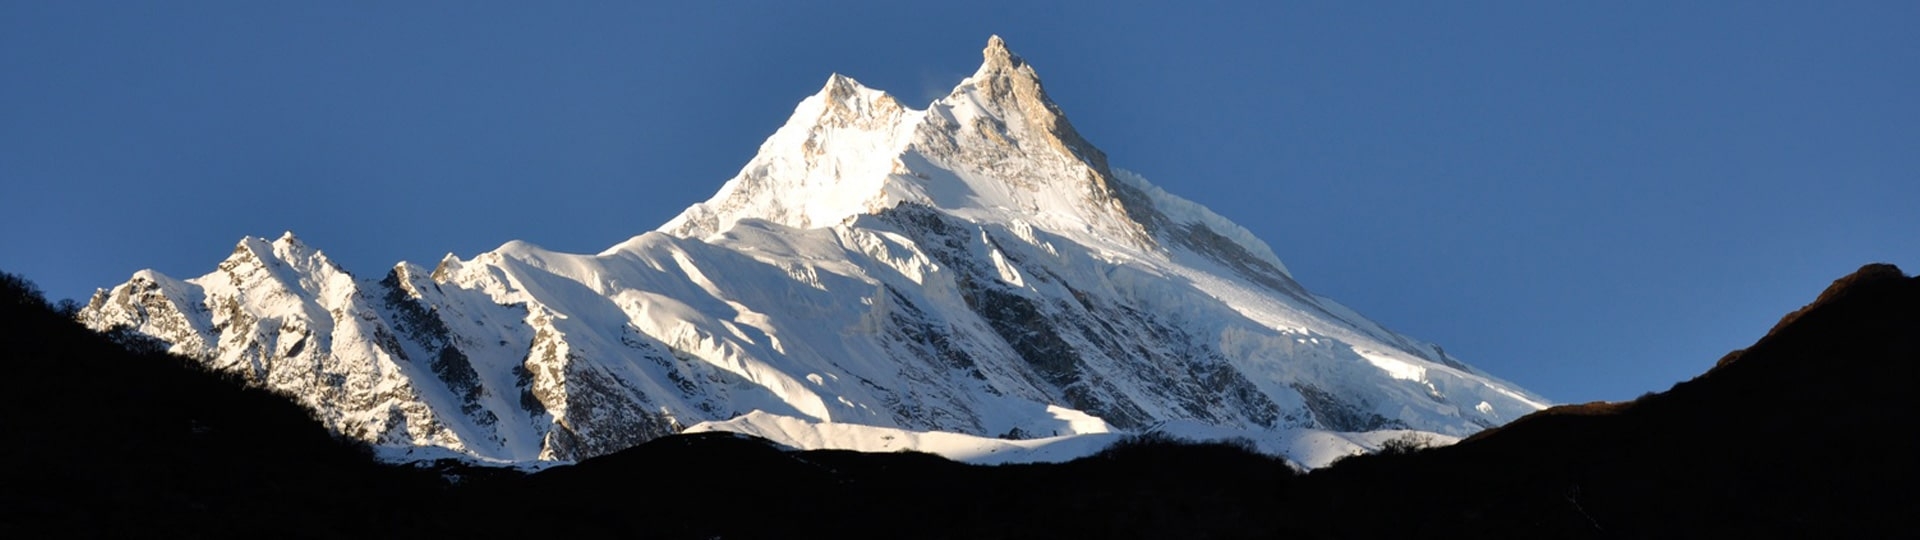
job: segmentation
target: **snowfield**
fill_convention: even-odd
[[[836,449],[869,452],[917,451],[939,455],[956,461],[982,465],[1064,462],[1096,453],[1129,434],[1123,432],[1099,430],[1102,426],[1066,434],[1014,440],[936,431],[918,431],[853,424],[818,422],[755,411],[729,420],[697,424],[687,429],[686,433],[727,432],[751,435],[798,449]],[[1379,430],[1367,432],[1335,432],[1308,428],[1279,431],[1224,428],[1178,419],[1151,427],[1150,431],[1188,441],[1249,443],[1262,453],[1282,457],[1300,469],[1322,468],[1341,458],[1380,450],[1387,441],[1408,436],[1431,445],[1448,445],[1459,438],[1412,430]],[[1093,423],[1099,420],[1074,411],[1059,408],[1062,413],[1079,416]]]

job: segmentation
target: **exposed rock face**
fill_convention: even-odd
[[[1436,347],[1393,333],[1299,285],[1267,246],[1241,227],[1112,166],[1047,97],[1033,68],[994,38],[980,69],[947,96],[918,111],[842,75],[833,75],[717,194],[659,228],[593,255],[556,253],[516,241],[466,260],[449,255],[432,270],[402,262],[377,279],[356,278],[288,235],[272,242],[249,237],[212,273],[182,282],[147,270],[95,297],[80,317],[95,329],[122,328],[157,338],[178,352],[302,398],[333,429],[382,444],[439,446],[494,460],[575,459],[611,452],[703,421],[724,420],[757,411],[800,419],[986,435],[1068,433],[1100,421],[1065,420],[1054,407],[1066,407],[1126,429],[1179,419],[1257,430],[1415,428],[1460,436],[1541,408],[1545,401],[1460,363]]]

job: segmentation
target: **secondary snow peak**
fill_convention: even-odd
[[[891,96],[885,96],[884,92],[866,86],[851,77],[836,72],[831,74],[819,92],[829,104],[843,103],[853,100],[872,97],[885,97],[890,100]]]
[[[759,219],[797,228],[813,228],[833,225],[851,216],[869,212],[882,202],[887,177],[897,169],[897,159],[924,113],[905,107],[887,93],[867,87],[849,77],[833,73],[820,91],[800,102],[786,123],[762,144],[757,155],[709,200],[692,206],[657,230],[680,237],[701,238],[725,231],[743,219]]]
[[[819,99],[819,113],[810,127],[857,127],[863,129],[880,129],[901,121],[903,114],[909,110],[886,92],[868,87],[845,75],[833,73],[817,95],[809,100]],[[824,148],[816,144],[807,147],[807,151],[817,153]],[[803,120],[796,115],[795,120]]]

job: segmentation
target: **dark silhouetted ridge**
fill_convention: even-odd
[[[429,468],[378,465],[362,447],[334,438],[290,401],[157,352],[128,352],[125,341],[89,332],[49,307],[26,281],[0,273],[0,345],[10,369],[1,392],[0,537],[93,536],[399,537],[894,538],[1696,538],[1700,537],[1869,538],[1912,536],[1920,441],[1913,386],[1920,377],[1920,282],[1887,265],[1871,265],[1834,283],[1811,304],[1787,316],[1752,347],[1730,354],[1700,377],[1634,401],[1553,407],[1447,447],[1354,457],[1307,475],[1235,443],[1196,444],[1155,435],[1136,436],[1093,456],[1061,464],[969,466],[926,454],[795,451],[761,439],[724,433],[667,436],[630,449],[531,475],[443,463]]]
[[[1752,347],[1730,354],[1702,376],[1630,402],[1560,406],[1537,412],[1449,447],[1408,456],[1356,458],[1311,475],[1296,501],[1334,518],[1299,527],[1309,535],[1393,536],[1432,530],[1501,537],[1694,537],[1705,536],[1814,537],[1876,537],[1894,531],[1909,531],[1920,500],[1912,491],[1920,445],[1914,384],[1920,377],[1920,283],[1889,265],[1870,265],[1834,283],[1816,301],[1786,317]],[[1362,509],[1363,504],[1400,509],[1392,512]],[[1365,515],[1391,515],[1395,519],[1363,520]]]

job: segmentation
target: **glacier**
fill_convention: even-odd
[[[376,277],[354,275],[293,235],[243,239],[212,273],[182,281],[147,269],[93,296],[78,317],[95,330],[126,330],[158,340],[172,351],[296,398],[339,433],[389,448],[507,463],[580,460],[683,431],[735,430],[806,448],[919,449],[972,460],[1062,459],[1120,432],[1158,429],[1240,436],[1310,467],[1412,429],[1457,438],[1546,407],[1548,401],[1305,289],[1253,232],[1109,163],[1106,155],[1082,137],[1046,93],[1034,68],[993,37],[979,69],[946,96],[918,110],[841,74],[832,75],[716,194],[658,227],[595,254],[559,253],[517,240],[466,259],[449,254],[431,267],[401,261]]]

